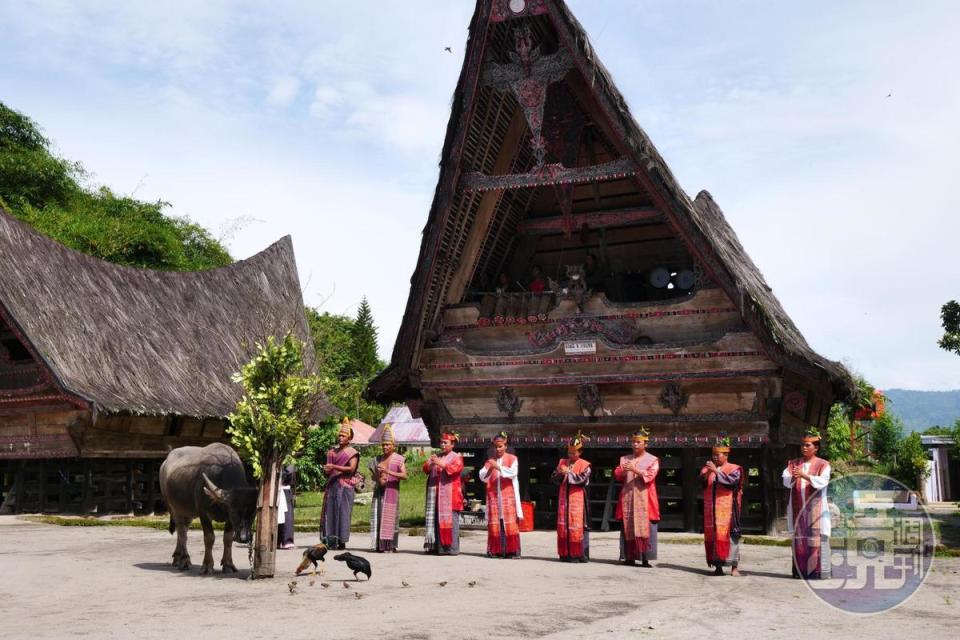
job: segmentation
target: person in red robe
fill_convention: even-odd
[[[441,451],[440,455],[433,455],[422,465],[427,478],[425,509],[425,533],[424,548],[426,552],[441,555],[457,555],[459,551],[459,515],[463,508],[463,494],[461,484],[461,475],[464,465],[462,456],[453,450],[458,438],[458,434],[451,432],[441,433],[440,443]]]
[[[632,454],[620,458],[620,465],[614,469],[614,478],[623,484],[616,512],[617,519],[622,520],[620,560],[626,564],[634,566],[639,559],[642,567],[651,567],[650,560],[655,560],[657,552],[657,527],[660,517],[659,505],[655,482],[659,469],[659,459],[645,450],[649,435],[646,429],[640,428],[632,437]]]
[[[487,557],[520,558],[520,544],[519,521],[523,518],[517,477],[519,469],[517,456],[507,452],[508,435],[501,431],[493,440],[494,449],[493,454],[479,471],[479,479],[486,484],[487,529],[488,528]]]
[[[793,534],[793,577],[808,579],[824,579],[830,577],[830,564],[829,539],[831,532],[831,518],[826,492],[830,480],[831,470],[829,462],[818,457],[820,446],[820,434],[812,428],[801,440],[801,457],[791,460],[782,475],[783,485],[790,490],[787,511],[788,530]]]
[[[712,457],[699,472],[704,486],[703,499],[704,507],[704,540],[707,564],[715,568],[714,575],[724,575],[723,568],[728,563],[731,567],[731,575],[739,577],[739,543],[741,536],[741,512],[743,485],[745,480],[743,468],[728,461],[730,449],[728,437],[712,449]]]
[[[557,522],[557,541],[560,560],[566,562],[587,562],[589,558],[589,500],[587,490],[589,484],[591,469],[590,463],[581,457],[585,437],[579,433],[568,443],[568,457],[560,459],[552,477],[553,481],[559,483]]]

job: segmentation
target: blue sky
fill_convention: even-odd
[[[381,353],[388,358],[398,328],[437,176],[437,164],[474,5],[470,0],[387,2],[199,2],[129,3],[0,0],[0,100],[38,120],[63,156],[84,162],[94,182],[137,197],[170,201],[172,214],[189,216],[223,238],[236,258],[248,257],[282,235],[293,235],[306,302],[329,312],[353,314],[362,295],[368,296],[380,328]],[[630,106],[689,194],[710,190],[785,307],[816,351],[844,361],[883,388],[960,389],[960,358],[937,349],[940,304],[960,295],[960,261],[955,258],[960,229],[954,150],[960,147],[959,39],[960,4],[953,2],[805,2],[569,0]]]

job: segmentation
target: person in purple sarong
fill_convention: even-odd
[[[347,417],[342,420],[337,437],[337,447],[328,450],[323,470],[327,477],[327,484],[325,489],[320,527],[321,540],[331,549],[344,549],[350,537],[350,530],[355,490],[358,478],[356,473],[359,461],[359,453],[349,445],[354,433]]]
[[[374,485],[373,498],[371,504],[371,519],[370,524],[372,544],[372,549],[377,552],[393,552],[397,550],[399,534],[399,493],[400,481],[407,478],[404,456],[395,452],[395,441],[391,424],[386,424],[382,432],[382,455],[370,461],[369,465]]]

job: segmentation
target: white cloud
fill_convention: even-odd
[[[295,100],[299,93],[300,87],[300,79],[294,76],[284,76],[275,81],[267,97],[268,104],[277,107],[287,107]]]
[[[331,117],[335,108],[343,102],[344,98],[343,94],[334,87],[325,86],[316,88],[313,100],[309,109],[310,113],[315,117],[322,119],[327,119]]]

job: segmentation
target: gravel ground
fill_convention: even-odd
[[[169,566],[175,538],[164,531],[122,527],[67,527],[25,522],[8,515],[0,518],[0,638],[256,638],[282,634],[284,638],[362,638],[383,634],[399,639],[518,637],[581,638],[683,638],[738,632],[764,638],[792,638],[820,631],[836,638],[942,638],[955,635],[960,618],[960,558],[937,558],[926,582],[911,599],[894,610],[871,616],[848,615],[824,604],[800,581],[790,579],[788,547],[744,546],[741,578],[708,576],[701,545],[662,544],[655,569],[617,565],[617,537],[613,534],[593,535],[593,562],[583,565],[555,561],[555,536],[549,532],[523,533],[521,561],[484,558],[485,534],[465,531],[461,557],[428,557],[418,552],[422,539],[401,536],[401,553],[382,555],[366,552],[367,534],[355,534],[350,549],[372,560],[373,580],[355,582],[345,566],[328,556],[326,574],[310,586],[310,577],[299,576],[293,596],[288,587],[304,546],[316,542],[314,535],[298,534],[300,550],[278,551],[278,567],[284,574],[272,580],[247,581],[246,548],[234,551],[240,574],[199,576],[203,540],[199,532],[191,532],[189,546],[195,567],[184,573]],[[219,568],[219,533],[214,555]]]

